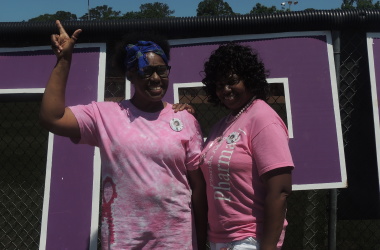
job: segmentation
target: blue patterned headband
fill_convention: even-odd
[[[161,48],[160,46],[153,42],[149,41],[138,41],[138,43],[134,45],[132,44],[128,44],[125,48],[125,49],[127,53],[124,63],[127,69],[127,71],[134,67],[137,59],[138,68],[139,74],[143,74],[143,68],[149,65],[149,63],[146,57],[146,53],[148,52],[152,52],[160,56],[164,61],[167,66],[168,64],[168,60],[164,52]]]

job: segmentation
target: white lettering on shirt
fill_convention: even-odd
[[[230,165],[231,159],[233,154],[236,147],[236,142],[232,142],[234,143],[229,143],[225,144],[225,148],[220,152],[220,155],[217,160],[217,173],[214,173],[212,168],[212,160],[217,151],[222,145],[222,142],[215,145],[212,151],[212,155],[207,162],[208,167],[210,176],[209,177],[210,181],[210,185],[214,190],[214,200],[218,200],[231,201],[231,194],[230,196],[231,189]],[[245,131],[238,128],[239,134],[243,134],[246,135]],[[214,178],[214,174],[218,177],[218,182]],[[225,141],[226,137],[221,140]]]

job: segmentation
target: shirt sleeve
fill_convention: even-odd
[[[191,126],[191,136],[189,141],[188,144],[186,155],[186,161],[185,163],[188,170],[194,170],[198,169],[199,165],[199,159],[201,152],[203,148],[203,141],[202,134],[199,123],[198,122],[193,116],[189,114],[192,117],[187,119],[189,119],[189,126]]]
[[[92,103],[87,105],[81,105],[73,106],[69,107],[75,116],[79,125],[81,138],[80,139],[70,138],[74,143],[83,144],[88,144],[92,146],[98,146],[98,130],[96,124],[96,119],[98,111],[95,104]]]
[[[287,132],[285,128],[279,124],[275,123],[271,123],[265,127],[252,139],[253,159],[257,167],[260,176],[265,173],[269,171],[277,168],[286,167],[294,167],[294,165],[290,151],[288,143],[288,137]]]

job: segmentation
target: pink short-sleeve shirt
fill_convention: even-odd
[[[263,224],[264,213],[263,208],[265,193],[264,184],[260,178],[262,174],[277,168],[294,166],[288,144],[287,128],[279,116],[263,100],[256,100],[236,121],[228,123],[225,118],[215,125],[207,141],[202,153],[203,162],[201,166],[207,185],[209,229],[209,241],[223,243],[253,237],[260,240]],[[279,243],[281,246],[284,235],[284,231]],[[286,225],[285,220],[284,229]]]
[[[103,192],[102,197],[102,249],[196,249],[195,231],[193,226],[191,208],[191,192],[187,177],[187,170],[194,170],[198,168],[199,155],[202,148],[202,138],[199,126],[194,117],[186,112],[174,113],[169,103],[162,111],[155,113],[146,113],[139,110],[129,101],[124,101],[120,103],[106,102],[94,102],[88,105],[70,107],[79,123],[81,138],[79,143],[83,143],[99,147],[101,155]]]

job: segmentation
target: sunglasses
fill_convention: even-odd
[[[143,77],[141,78],[150,78],[154,73],[155,72],[162,78],[166,78],[168,77],[170,72],[171,66],[165,65],[159,65],[157,66],[147,66],[143,68],[141,76]]]

